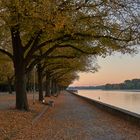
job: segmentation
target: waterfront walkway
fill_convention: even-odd
[[[125,120],[99,109],[93,105],[78,97],[74,95],[67,92],[63,92],[56,100],[55,98],[55,103],[54,107],[50,108],[33,127],[32,130],[32,139],[37,140],[140,140],[140,126],[137,126]]]

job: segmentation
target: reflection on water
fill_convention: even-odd
[[[129,91],[113,91],[97,90],[78,90],[78,94],[95,100],[100,101],[104,103],[112,105],[117,107],[122,108],[129,111],[139,114],[140,114],[140,90],[139,92]]]

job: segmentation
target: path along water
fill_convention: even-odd
[[[55,101],[55,103],[54,107],[50,108],[42,117],[38,123],[33,127],[32,131],[33,135],[32,139],[37,140],[140,140],[140,126],[137,126],[125,120],[99,109],[93,105],[78,97],[74,95],[67,92],[63,92]],[[38,131],[41,130],[43,131]]]

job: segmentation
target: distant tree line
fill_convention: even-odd
[[[130,80],[126,80],[122,83],[116,84],[107,84],[101,87],[104,89],[110,90],[115,89],[117,90],[122,89],[140,89],[140,79],[134,79]]]
[[[118,90],[129,89],[127,90],[132,89],[136,89],[136,90],[140,89],[140,79],[134,79],[130,80],[126,80],[122,83],[116,84],[107,84],[99,86],[86,86],[72,87],[67,88],[70,89],[78,89],[83,90],[81,89],[85,90],[96,89],[111,90]]]

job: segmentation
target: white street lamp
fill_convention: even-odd
[[[34,74],[33,72],[34,81],[33,94],[33,104],[35,104],[35,97],[36,85],[35,86],[36,82],[36,66],[34,66],[34,71],[33,69]]]

